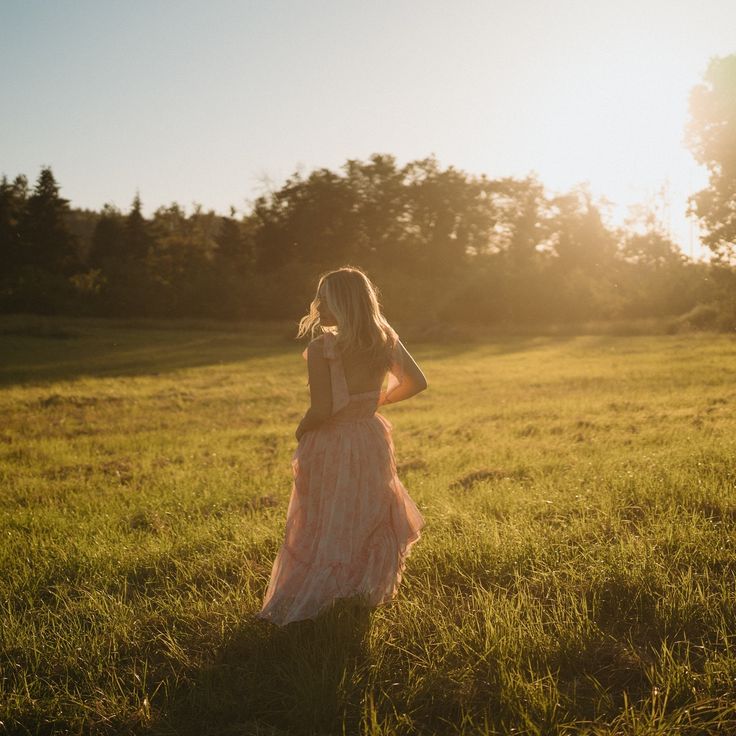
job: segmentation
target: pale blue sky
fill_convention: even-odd
[[[195,201],[224,213],[231,204],[242,211],[268,182],[278,187],[295,168],[338,167],[348,158],[365,158],[374,152],[393,153],[401,163],[434,153],[442,164],[496,177],[534,172],[554,192],[584,182],[619,205],[613,214],[620,220],[626,205],[647,198],[667,181],[673,207],[663,216],[686,251],[691,231],[683,213],[685,198],[707,180],[682,143],[689,89],[700,80],[711,56],[736,53],[736,3],[731,0],[540,0],[490,1],[380,0],[142,1],[78,0],[74,1],[0,0],[0,172],[12,177],[22,172],[34,181],[42,165],[50,164],[73,205],[98,209],[107,201],[127,210],[137,189],[147,212],[176,200],[189,210]]]

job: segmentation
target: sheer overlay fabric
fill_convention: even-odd
[[[328,361],[332,394],[332,413],[328,421],[303,435],[292,458],[293,485],[287,512],[285,537],[274,562],[262,609],[257,615],[278,625],[315,617],[338,598],[363,595],[368,605],[375,606],[389,601],[396,595],[411,547],[420,537],[424,519],[397,475],[391,423],[376,411],[382,396],[381,389],[350,395],[341,358],[332,333],[325,333],[322,342],[323,355]],[[403,373],[400,359],[395,358],[389,372],[386,397],[401,383]]]

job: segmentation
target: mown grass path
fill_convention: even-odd
[[[483,344],[418,344],[405,340],[429,377],[429,391],[383,412],[393,424],[400,475],[428,523],[409,560],[398,598],[368,614],[341,604],[320,619],[279,629],[255,619],[282,534],[289,493],[293,432],[307,401],[305,364],[284,329],[147,329],[80,320],[28,331],[9,321],[0,332],[0,617],[0,733],[288,734],[446,734],[509,733],[681,734],[736,733],[736,339],[721,335],[630,337],[499,338]]]

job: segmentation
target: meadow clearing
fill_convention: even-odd
[[[382,412],[392,422],[400,476],[428,522],[409,559],[397,599],[369,613],[341,604],[318,620],[278,628],[255,618],[281,538],[290,490],[293,432],[307,402],[306,369],[289,325],[199,327],[82,320],[5,320],[0,321],[0,734],[111,733],[284,736],[288,734],[736,734],[736,338],[728,335],[497,337],[483,341],[432,343],[403,339],[427,374],[429,391]]]

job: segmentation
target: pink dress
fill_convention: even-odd
[[[274,562],[262,609],[256,616],[282,626],[294,621],[314,618],[336,599],[363,593],[368,605],[373,606],[390,601],[396,594],[411,547],[420,537],[424,519],[397,475],[390,423],[377,412],[380,390],[350,395],[334,335],[326,332],[322,339],[323,353],[329,364],[332,392],[332,415],[328,421],[303,435],[292,458],[293,484],[287,512],[285,539]],[[401,369],[396,360],[390,372],[387,394],[401,382]]]

